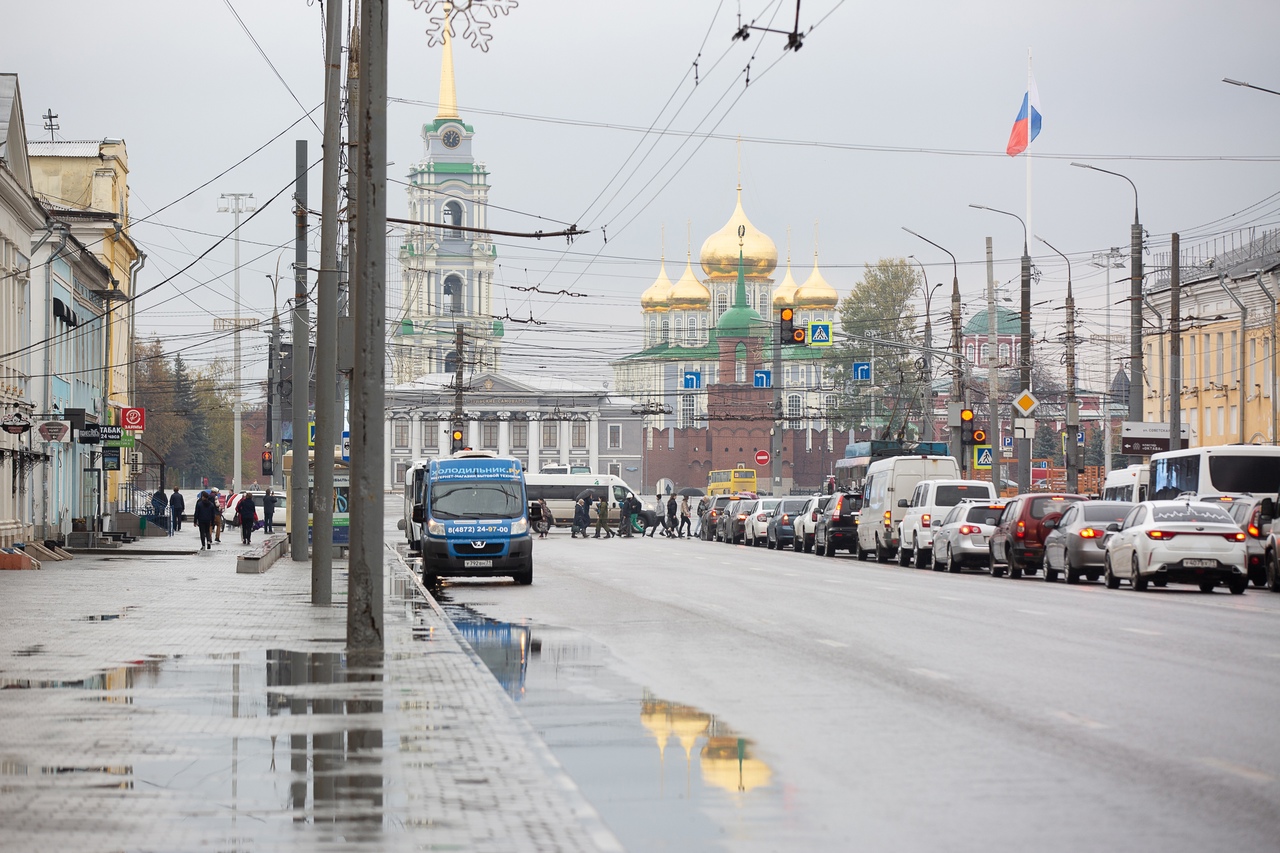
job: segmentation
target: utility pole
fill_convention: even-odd
[[[1169,323],[1170,337],[1170,363],[1169,367],[1170,381],[1170,435],[1169,450],[1180,450],[1181,420],[1181,395],[1182,391],[1181,358],[1180,283],[1180,234],[1175,232],[1171,235],[1170,304],[1170,319]],[[1151,483],[1148,488],[1153,489],[1155,484]]]
[[[990,354],[988,364],[988,390],[990,419],[989,430],[992,446],[992,458],[991,471],[992,481],[998,497],[1002,491],[1001,458],[1003,451],[999,379],[998,338],[998,315],[995,294],[993,252],[992,237],[986,237],[988,345]]]
[[[234,286],[234,329],[233,336],[234,346],[233,387],[233,473],[232,494],[239,494],[242,488],[242,426],[243,394],[241,386],[241,328],[240,267],[240,217],[242,213],[255,211],[252,193],[223,193],[219,201],[219,212],[232,212],[234,219],[233,244],[234,250],[233,282]]]
[[[773,423],[770,432],[770,458],[771,494],[779,498],[782,493],[781,485],[782,473],[781,459],[782,447],[782,431],[784,427],[782,352],[781,337],[780,332],[773,335],[772,363],[771,383],[773,387]],[[799,452],[793,446],[793,460]],[[793,444],[798,439],[793,436]]]
[[[340,134],[341,114],[340,91],[342,5],[331,1],[326,11],[325,111],[324,116],[320,257],[317,298],[316,391],[314,487],[314,514],[312,560],[312,605],[329,606],[332,600],[332,578],[334,494],[334,450],[337,440],[335,387],[337,372],[337,216],[340,161]]]
[[[291,332],[292,338],[291,366],[292,380],[292,459],[290,493],[287,501],[291,530],[290,553],[294,561],[306,561],[309,554],[308,519],[308,496],[310,468],[308,440],[310,363],[308,294],[307,281],[307,140],[297,140],[295,161],[296,175],[295,202],[295,250],[294,273],[295,290]]]
[[[1111,353],[1112,335],[1111,312],[1112,307],[1111,290],[1111,269],[1121,266],[1118,261],[1123,255],[1118,248],[1114,247],[1107,252],[1093,254],[1092,265],[1105,268],[1106,283],[1105,298],[1105,320],[1104,359],[1103,420],[1105,453],[1104,458],[1104,480],[1111,473],[1113,452],[1112,404],[1111,390],[1115,372],[1113,366]]]
[[[1066,344],[1067,402],[1066,421],[1067,439],[1064,449],[1064,464],[1067,470],[1067,492],[1078,493],[1077,437],[1079,429],[1078,405],[1076,399],[1075,340],[1075,306],[1072,288],[1071,263],[1068,257],[1042,237],[1037,238],[1065,260],[1068,272],[1066,300]]]
[[[385,440],[384,433],[385,408],[386,172],[387,133],[386,120],[388,14],[387,0],[363,0],[360,6],[362,65],[359,79],[357,229],[358,293],[355,300],[355,356],[352,383],[349,585],[347,615],[347,653],[381,655],[384,645],[382,598]]]

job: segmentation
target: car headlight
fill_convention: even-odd
[[[521,518],[512,522],[510,529],[510,533],[513,535],[518,535],[526,533],[529,528],[529,523],[527,518]]]
[[[430,519],[427,524],[427,531],[429,535],[441,536],[445,536],[445,529],[443,524],[435,519]]]

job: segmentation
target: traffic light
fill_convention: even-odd
[[[452,428],[450,436],[451,438],[451,452],[456,453],[463,450],[464,444],[463,445],[464,433],[462,427],[455,424]]]
[[[803,326],[796,326],[794,309],[788,307],[780,310],[780,342],[785,345],[806,345],[806,331]]]
[[[261,457],[261,474],[264,476],[271,476],[273,473],[273,455],[271,451],[267,450],[262,452]]]
[[[987,445],[987,434],[985,429],[973,429],[973,443],[976,445]]]
[[[962,446],[970,446],[976,443],[975,438],[975,434],[974,413],[972,409],[965,408],[961,410],[960,416],[961,422],[961,442]]]

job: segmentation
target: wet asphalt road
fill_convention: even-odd
[[[575,541],[560,532],[537,544],[534,586],[519,588],[504,581],[446,581],[442,597],[483,617],[529,626],[535,639],[567,633],[579,638],[549,665],[532,665],[515,691],[526,713],[629,850],[650,846],[628,822],[667,820],[658,800],[697,798],[664,782],[637,791],[606,784],[619,742],[636,737],[605,717],[638,715],[628,688],[716,719],[739,738],[739,791],[692,804],[714,829],[684,836],[675,828],[661,842],[667,849],[1041,850],[1276,851],[1280,831],[1280,595],[1254,589],[1241,597],[1182,588],[1141,593],[968,574],[950,575],[857,561],[685,540]],[[696,762],[724,740],[702,733],[686,752],[671,734],[664,753],[649,741],[653,775],[710,778],[711,764]],[[598,648],[587,662],[573,648]]]

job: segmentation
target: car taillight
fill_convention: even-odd
[[[783,514],[780,519],[780,523],[784,525],[791,523],[789,517],[787,514]]]
[[[756,518],[757,521],[767,521],[768,515],[762,512],[763,513],[758,514]]]
[[[891,527],[891,510],[885,510],[883,514],[883,521],[885,527]]]
[[[815,509],[811,514],[811,521],[816,522],[818,519],[818,511]]]
[[[1149,530],[1145,532],[1147,537],[1154,540],[1166,541],[1174,538],[1177,534],[1173,532],[1158,530]],[[1241,533],[1237,534],[1225,534],[1226,538],[1231,538],[1235,535],[1238,535],[1242,541],[1245,534]]]
[[[1263,538],[1258,523],[1260,512],[1260,506],[1254,510],[1247,528],[1248,535],[1256,539]]]
[[[1234,533],[1224,534],[1224,538],[1229,541],[1244,542],[1246,537],[1244,531]]]
[[[960,535],[973,535],[981,533],[981,528],[977,526],[964,524],[960,526],[958,530]]]
[[[1082,538],[1087,539],[1094,539],[1103,536],[1103,531],[1091,527],[1087,527],[1080,530],[1078,535]]]
[[[923,514],[921,517],[922,526],[927,528],[930,527],[931,521],[931,514]]]
[[[748,517],[746,513],[740,513],[738,516],[738,520],[740,520],[744,521]]]
[[[843,498],[842,496],[837,499],[831,516],[833,521],[839,520],[843,502]]]
[[[1025,524],[1023,520],[1018,520],[1016,527],[1016,538],[1020,539],[1025,538],[1026,533],[1025,530]]]

